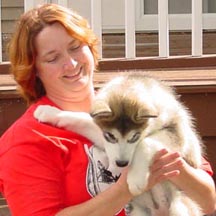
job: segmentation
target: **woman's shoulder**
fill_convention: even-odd
[[[0,139],[0,143],[5,142],[9,142],[19,140],[19,136],[22,140],[26,140],[24,139],[28,138],[28,134],[29,134],[31,130],[29,130],[30,127],[33,128],[38,124],[37,120],[34,118],[33,114],[36,107],[42,104],[44,104],[44,99],[42,98],[35,103],[28,107],[24,113],[15,121],[10,125],[8,129],[4,132]],[[1,144],[0,146],[1,148]]]
[[[34,104],[30,106],[22,116],[14,122],[2,136],[0,139],[0,155],[7,151],[11,148],[22,145],[36,145],[39,147],[43,147],[44,149],[49,148],[58,148],[62,151],[67,152],[68,150],[67,146],[71,145],[71,143],[81,143],[79,144],[86,143],[91,143],[85,138],[78,134],[74,133],[70,131],[67,131],[61,128],[58,128],[48,124],[44,124],[38,121],[34,118],[33,114],[36,108],[40,105],[47,105],[56,106],[51,102],[45,97]]]

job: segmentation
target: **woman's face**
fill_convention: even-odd
[[[55,23],[44,28],[37,36],[35,42],[37,54],[36,59],[36,67],[37,73],[45,87],[47,96],[53,97],[54,96],[65,97],[82,92],[92,83],[92,77],[94,69],[94,61],[93,56],[88,46],[82,43],[78,40],[70,36],[67,32],[63,26],[58,23]]]

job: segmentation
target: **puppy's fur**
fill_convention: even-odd
[[[178,151],[181,155],[192,167],[197,168],[201,166],[202,145],[199,137],[195,131],[190,113],[177,98],[173,90],[168,86],[153,78],[138,74],[132,74],[126,76],[118,77],[109,82],[98,94],[92,108],[91,116],[86,113],[80,113],[61,111],[56,108],[45,106],[38,107],[34,114],[38,120],[45,122],[77,132],[87,137],[91,140],[99,147],[105,149],[109,160],[110,168],[129,166],[127,180],[130,192],[136,196],[131,202],[130,215],[135,216],[154,216],[158,215],[181,216],[199,216],[203,215],[197,204],[187,197],[172,184],[168,181],[156,185],[150,191],[143,193],[148,182],[149,170],[154,154],[159,150],[165,148],[171,151]]]

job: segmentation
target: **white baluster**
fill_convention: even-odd
[[[169,28],[168,11],[168,0],[158,0],[158,17],[159,35],[159,57],[169,57]]]
[[[99,58],[102,58],[102,21],[101,4],[101,0],[91,0],[91,26],[96,35],[98,36],[99,40],[100,43],[98,48],[99,50]]]
[[[131,0],[125,0],[125,57],[128,58],[135,58],[136,56],[136,43],[135,26],[135,1]]]
[[[203,52],[203,40],[202,29],[202,0],[192,0],[192,56],[201,56]]]

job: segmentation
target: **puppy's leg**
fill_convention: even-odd
[[[176,134],[178,138],[178,142],[177,142],[179,150],[186,161],[192,166],[196,168],[201,166],[202,161],[201,156],[203,152],[203,148],[201,139],[197,133],[195,128],[193,124],[193,121],[189,112],[184,107],[180,107],[178,111],[178,118],[176,119],[175,128],[175,134]]]
[[[142,144],[143,143],[140,143],[135,152],[135,156],[136,155],[133,159],[132,163],[130,165],[127,177],[127,181],[130,192],[135,196],[139,195],[144,192],[145,189],[148,183],[149,171],[149,166],[150,160],[149,158],[145,158],[146,156],[143,151]],[[144,161],[145,159],[145,163]]]
[[[63,111],[55,107],[54,107],[47,105],[41,105],[36,109],[33,116],[41,122],[50,124],[60,128],[64,128],[65,129],[82,135],[86,137],[98,146],[98,147],[103,148],[104,144],[103,145],[104,140],[103,135],[101,130],[94,122],[91,116],[87,113],[83,112],[79,112]]]
[[[41,105],[36,109],[33,116],[41,122],[50,124],[55,126],[58,127],[73,131],[76,130],[85,129],[91,127],[89,126],[94,126],[94,124],[93,120],[89,114],[84,112],[79,112],[63,111],[55,107],[54,107],[47,105]]]
[[[134,198],[130,203],[129,207],[130,216],[149,216],[156,216],[158,215],[154,215],[154,204],[152,200],[151,192],[149,191],[144,193],[139,196],[134,197]]]
[[[148,183],[149,173],[149,167],[152,161],[153,156],[156,152],[156,151],[160,149],[160,143],[150,138],[147,138],[138,144],[134,154],[135,155],[129,167],[129,169],[127,179],[128,184],[130,192],[135,196],[139,195],[144,192],[146,188]]]
[[[141,208],[141,207],[137,205],[133,205],[132,209],[129,215],[132,216],[153,216],[150,209],[146,208],[147,209]]]
[[[58,114],[62,111],[61,110],[55,107],[48,105],[41,105],[39,106],[38,106],[34,112],[34,117],[39,121],[44,123],[48,123],[54,125],[56,125],[58,121],[58,117],[57,119]]]
[[[172,194],[172,198],[170,207],[169,211],[169,215],[172,216],[201,216],[205,215],[201,212],[201,210],[197,204],[185,195],[180,191],[178,191],[175,189],[173,189]]]

